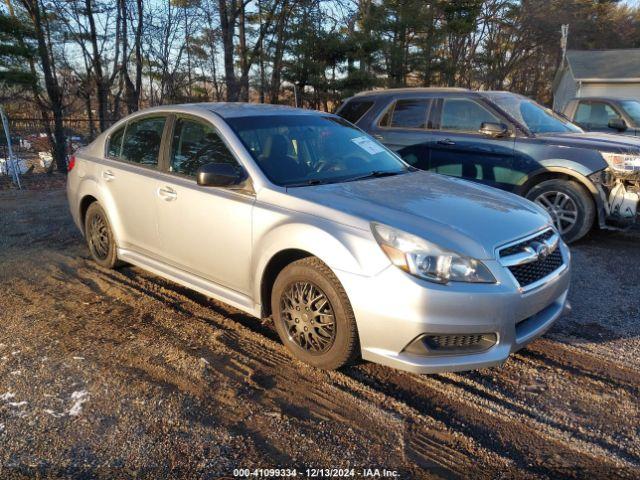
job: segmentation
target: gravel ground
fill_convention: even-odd
[[[551,331],[499,367],[464,373],[420,376],[366,363],[337,372],[319,372],[292,359],[278,341],[271,325],[131,266],[112,271],[95,266],[69,216],[63,190],[0,192],[0,478],[62,477],[73,478],[207,478],[232,477],[234,468],[289,467],[304,473],[306,468],[383,468],[396,471],[400,478],[636,478],[640,477],[640,268],[640,229],[624,233],[596,232],[573,247],[572,313],[558,321]]]

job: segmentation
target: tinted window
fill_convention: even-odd
[[[590,128],[608,128],[608,124],[610,120],[618,117],[618,116],[614,109],[608,104],[601,102],[580,102],[574,119],[576,123],[584,125]]]
[[[125,130],[125,127],[123,126],[112,134],[111,134],[108,147],[107,154],[108,157],[116,158],[120,158],[121,153],[122,141]]]
[[[440,128],[444,130],[454,130],[476,132],[480,129],[482,123],[486,122],[501,123],[500,119],[498,118],[476,102],[468,99],[444,99],[443,102]]]
[[[338,113],[340,116],[353,123],[355,123],[370,109],[373,104],[373,101],[365,100],[350,100],[342,107]]]
[[[376,172],[380,174],[403,173],[407,171],[405,164],[378,142],[342,119],[334,116],[314,115],[275,115],[265,116],[227,118],[227,123],[232,127],[267,177],[276,184],[286,186],[312,185],[316,183],[327,183],[351,180]]]
[[[491,100],[517,122],[528,128],[533,133],[578,132],[582,132],[581,129],[564,118],[556,114],[552,111],[523,96],[501,92],[484,92],[483,95]]]
[[[195,177],[196,172],[200,166],[210,163],[230,163],[237,166],[237,162],[220,137],[214,129],[212,125],[202,122],[185,119],[178,119],[175,126],[170,163],[170,171]]]
[[[640,102],[633,100],[624,100],[620,102],[622,107],[633,121],[636,125],[640,125]]]
[[[140,120],[135,120],[128,123],[127,126],[122,147],[122,158],[128,161],[150,166],[157,166],[161,142],[165,121],[165,117],[147,117]]]
[[[400,128],[426,128],[428,109],[429,111],[430,100],[422,99],[408,99],[406,100],[398,100],[385,116],[381,124],[385,126]]]

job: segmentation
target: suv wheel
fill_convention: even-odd
[[[88,208],[85,217],[85,235],[89,250],[94,261],[105,268],[114,268],[118,262],[116,254],[116,247],[113,234],[105,212],[97,202],[93,202]]]
[[[291,263],[280,272],[274,284],[271,301],[274,321],[278,333],[284,345],[299,359],[318,368],[329,369],[337,369],[355,360],[359,355],[359,343],[354,315],[345,291],[340,283],[328,266],[315,257],[309,257]]]
[[[567,243],[573,242],[583,237],[592,227],[595,216],[595,205],[588,192],[580,185],[574,181],[556,179],[543,182],[533,187],[527,194],[527,198],[541,206],[551,215],[555,227]]]

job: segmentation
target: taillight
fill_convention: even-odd
[[[74,168],[76,160],[76,157],[72,155],[73,156],[70,156],[68,160],[67,171],[69,172]]]

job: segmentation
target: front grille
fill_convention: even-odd
[[[550,238],[554,235],[554,231],[550,229],[542,233],[537,236],[523,242],[505,248],[500,251],[500,257],[506,257],[515,254],[523,252],[526,246],[527,246],[534,242],[541,242]]]
[[[544,259],[520,265],[508,267],[509,269],[521,287],[525,287],[543,278],[552,273],[563,265],[563,260],[560,248],[556,248],[551,254]]]

